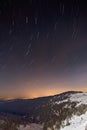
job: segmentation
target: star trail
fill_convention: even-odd
[[[35,97],[52,95],[57,94],[61,92],[72,90],[76,90],[87,91],[87,51],[87,9],[85,1],[79,0],[56,0],[52,1],[48,0],[24,0],[20,1],[14,0],[0,0],[0,96],[4,98],[31,98]]]

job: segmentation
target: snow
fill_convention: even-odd
[[[86,103],[87,99],[87,93],[76,93],[74,94],[69,95],[69,97],[68,98],[61,101],[57,101],[53,104],[58,104],[63,103],[68,101],[73,102],[77,102],[76,108],[77,107],[83,104],[83,105],[87,105],[87,101]]]
[[[73,115],[71,119],[69,121],[70,125],[66,126],[67,122],[67,120],[64,121],[64,127],[61,127],[60,130],[86,130],[87,124],[87,111],[86,113],[79,116]]]
[[[74,115],[70,118],[72,119],[67,119],[64,121],[63,122],[61,127],[60,130],[87,130],[87,111],[86,113],[79,116],[78,115]],[[69,96],[65,99],[60,101],[55,101],[54,104],[58,104],[69,101],[72,103],[73,102],[77,102],[77,103],[76,107],[80,106],[82,104],[87,105],[87,101],[86,103],[87,99],[87,93],[74,93],[66,96]],[[28,125],[25,126],[27,127],[25,127],[22,125],[20,125],[19,130],[43,130],[43,126],[33,123],[32,123]],[[57,113],[59,116],[59,113],[54,111],[54,112],[57,116]],[[66,108],[69,106],[65,105],[65,109]],[[55,130],[56,130],[55,126],[54,129]],[[52,130],[50,128],[47,129]]]
[[[55,103],[56,104],[58,104],[63,103],[69,101],[66,99],[58,102],[57,100]]]
[[[87,101],[86,103],[87,99],[87,93],[78,93],[74,94],[71,94],[70,99],[72,102],[78,102],[77,106],[82,105],[80,104],[84,104],[87,105]]]
[[[27,124],[25,128],[24,125],[20,125],[18,129],[19,130],[43,130],[43,126],[38,124],[32,123],[28,125]]]

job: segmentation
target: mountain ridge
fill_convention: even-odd
[[[25,124],[22,122],[25,122],[26,125],[30,123],[30,124],[34,123],[36,124],[43,125],[43,130],[57,130],[61,130],[63,126],[63,122],[69,120],[70,120],[74,114],[75,115],[79,116],[86,113],[84,112],[87,112],[87,101],[86,103],[87,97],[87,93],[86,93],[79,91],[70,91],[66,92],[52,96],[42,97],[37,98],[33,99],[19,99],[12,101],[4,101],[1,103],[0,104],[0,118],[4,120],[5,119],[6,121],[6,117],[12,123],[14,122],[16,126],[20,124],[21,125]],[[66,125],[69,124],[67,121]],[[21,130],[25,130],[23,129],[18,129]],[[19,124],[17,123],[18,121],[19,123]],[[54,128],[55,125],[55,129]],[[42,130],[42,128],[40,129]]]
[[[51,97],[60,95],[70,93],[83,93],[83,91],[64,91],[66,92],[57,93],[59,94],[49,95],[51,96],[47,95],[49,96],[44,96],[32,98],[5,98],[1,97],[0,100],[1,101],[6,101],[19,100],[32,100],[42,98]]]

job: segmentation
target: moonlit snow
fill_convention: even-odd
[[[87,105],[87,93],[77,93],[75,94],[71,94],[70,99],[72,102],[78,102],[77,106],[82,105],[80,104],[84,104]]]
[[[86,103],[87,99],[87,93],[74,93],[76,94],[71,94],[68,98],[61,101],[59,101],[57,102],[56,100],[55,104],[58,104],[69,101],[72,102],[77,102],[77,107],[81,105],[81,104],[86,105],[87,105],[87,101]]]
[[[70,125],[67,126],[66,123],[68,121],[65,120],[64,122],[65,126],[60,128],[60,130],[87,130],[86,126],[87,128],[87,112],[84,114],[83,114],[80,116],[73,115],[72,117],[69,121]]]

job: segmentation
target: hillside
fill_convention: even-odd
[[[64,93],[48,97],[45,97],[33,99],[28,100],[28,99],[11,100],[5,101],[1,101],[0,104],[0,118],[1,122],[3,122],[0,126],[2,129],[2,130],[7,130],[9,127],[9,130],[37,130],[35,129],[40,130],[74,130],[79,129],[85,130],[85,128],[87,124],[86,118],[87,116],[87,93],[70,91]],[[4,129],[4,126],[6,126],[6,128]],[[23,127],[24,126],[26,127]]]

